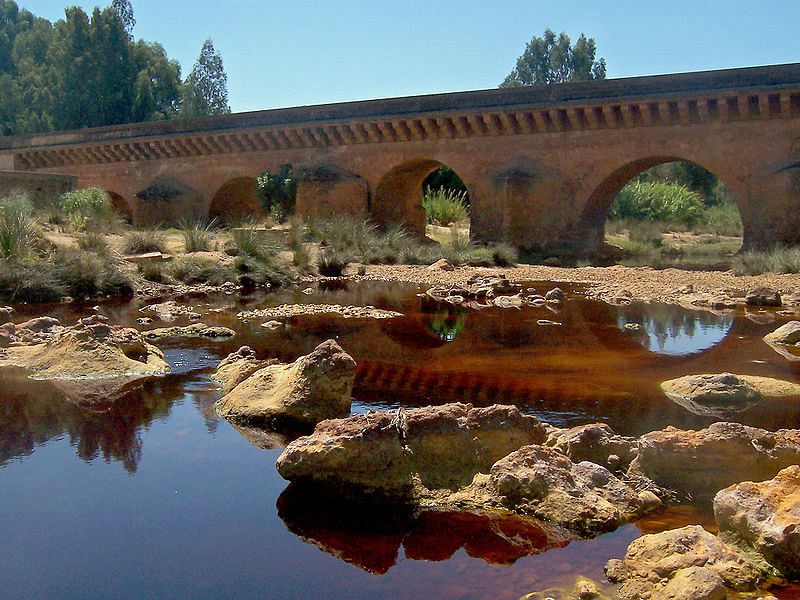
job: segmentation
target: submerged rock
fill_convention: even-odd
[[[719,491],[714,499],[714,514],[722,532],[733,535],[734,539],[754,549],[786,576],[793,579],[800,579],[800,466],[794,465],[781,471],[772,479],[759,483],[746,481]]]
[[[192,320],[196,320],[201,318],[201,314],[195,311],[190,307],[178,305],[176,301],[171,300],[166,302],[149,305],[141,308],[140,312],[149,312],[154,313],[157,318],[164,321],[173,321],[182,316],[187,317]]]
[[[188,326],[178,326],[159,328],[142,332],[145,338],[149,340],[158,340],[176,338],[194,338],[221,339],[233,337],[236,331],[225,327],[217,326],[211,326],[201,323],[195,323]]]
[[[675,402],[693,413],[705,416],[729,417],[745,410],[758,403],[762,398],[761,393],[753,386],[745,380],[734,374],[728,373],[712,374],[690,375],[666,381],[661,384],[661,388],[667,396]]]
[[[624,558],[620,560],[615,559],[608,562],[604,571],[611,582],[620,584],[618,593],[621,600],[638,600],[642,598],[681,600],[723,600],[728,597],[728,592],[753,590],[770,572],[768,565],[743,553],[737,548],[724,542],[698,525],[693,525],[656,534],[645,535],[635,540],[629,545]]]
[[[800,321],[791,321],[779,327],[772,332],[764,336],[763,340],[768,344],[777,352],[790,360],[800,360],[798,344],[800,344]]]
[[[239,319],[247,319],[260,318],[275,319],[288,318],[303,315],[330,314],[338,314],[345,318],[364,318],[385,319],[403,316],[402,313],[376,308],[372,306],[351,306],[331,304],[302,304],[284,304],[273,308],[244,311],[237,314]]]
[[[629,474],[645,476],[659,485],[698,497],[711,497],[721,489],[742,481],[761,481],[773,477],[782,469],[800,462],[800,430],[780,430],[772,432],[735,423],[719,422],[699,431],[681,430],[672,427],[646,434],[639,438],[638,453],[629,470]]]
[[[329,340],[322,343],[310,354],[299,358],[291,364],[274,364],[258,369],[234,387],[215,404],[220,416],[235,422],[256,425],[290,424],[299,425],[313,425],[323,420],[347,415],[350,411],[351,399],[356,363],[335,341]]]

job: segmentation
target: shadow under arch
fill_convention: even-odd
[[[216,219],[222,222],[227,222],[231,220],[239,220],[249,217],[263,217],[264,213],[256,191],[256,177],[236,177],[229,180],[220,187],[213,197],[209,209],[209,219]]]
[[[129,202],[120,194],[111,190],[105,190],[111,200],[112,206],[117,213],[129,224],[131,224],[133,219],[133,213]]]
[[[592,190],[582,212],[580,220],[582,230],[586,232],[586,247],[600,249],[604,243],[605,225],[609,209],[617,195],[627,183],[639,174],[661,164],[684,162],[696,165],[715,175],[727,188],[740,213],[743,226],[743,248],[747,248],[750,228],[750,213],[744,199],[742,190],[738,189],[733,176],[701,161],[697,161],[680,154],[665,153],[632,160],[618,167],[603,177],[599,184]]]
[[[382,228],[392,225],[401,225],[412,234],[419,237],[425,237],[426,215],[422,203],[422,184],[431,173],[444,166],[448,166],[458,175],[458,171],[446,163],[435,159],[421,158],[407,160],[389,170],[381,178],[371,199],[369,213],[372,220]]]

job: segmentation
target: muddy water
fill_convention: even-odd
[[[601,579],[604,561],[622,555],[629,541],[642,534],[690,523],[714,524],[708,506],[676,507],[596,539],[569,543],[552,532],[513,518],[435,513],[414,516],[395,509],[338,505],[299,495],[278,476],[273,466],[285,438],[237,430],[215,416],[212,406],[218,395],[208,377],[219,358],[247,343],[261,356],[291,360],[332,336],[359,362],[354,398],[354,411],[457,401],[512,403],[559,426],[603,420],[621,433],[637,434],[671,425],[698,428],[713,422],[665,399],[658,389],[659,381],[689,373],[728,371],[800,381],[800,362],[787,361],[759,339],[789,317],[771,313],[717,315],[665,306],[612,306],[571,298],[558,312],[545,308],[468,310],[430,302],[412,285],[350,283],[306,294],[287,290],[271,296],[197,298],[181,301],[204,314],[202,321],[236,328],[237,337],[225,342],[172,341],[161,345],[174,372],[133,390],[111,407],[83,407],[50,383],[32,381],[13,373],[0,373],[0,597],[117,597],[420,598],[518,598],[522,593],[571,582],[578,573]],[[334,316],[297,317],[275,332],[235,318],[239,310],[303,301],[377,306],[405,313],[401,319],[349,320]],[[734,419],[767,428],[800,427],[800,398],[766,400]],[[98,307],[50,307],[47,312],[67,323],[98,311],[117,323],[135,325],[139,306],[106,304]],[[538,325],[543,318],[561,325]]]

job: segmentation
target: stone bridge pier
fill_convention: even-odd
[[[796,64],[354,102],[236,114],[181,121],[165,121],[0,139],[0,169],[77,176],[80,187],[98,186],[111,192],[116,206],[136,223],[170,223],[186,217],[223,218],[259,213],[254,178],[289,162],[299,180],[296,211],[303,216],[348,214],[370,218],[383,227],[397,223],[420,237],[426,231],[421,188],[426,175],[444,164],[453,169],[467,185],[471,206],[471,234],[477,242],[507,242],[522,248],[587,255],[602,248],[606,215],[617,192],[641,171],[665,162],[690,161],[710,170],[728,187],[743,219],[745,249],[800,244],[800,65]]]

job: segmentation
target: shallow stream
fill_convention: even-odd
[[[238,430],[216,416],[212,407],[219,394],[209,377],[219,359],[247,344],[262,357],[290,361],[332,337],[359,363],[353,395],[355,412],[461,401],[477,404],[510,403],[559,427],[603,420],[621,434],[636,435],[664,427],[703,428],[716,418],[697,415],[665,398],[658,383],[685,374],[728,371],[800,382],[800,365],[775,352],[759,338],[791,317],[768,311],[722,315],[663,305],[614,306],[582,299],[573,292],[561,309],[536,308],[475,310],[433,302],[415,285],[337,282],[306,296],[297,289],[241,298],[235,295],[180,300],[202,314],[202,322],[235,328],[237,335],[228,341],[175,340],[160,344],[174,372],[141,385],[109,407],[86,407],[68,400],[54,384],[0,372],[0,598],[167,598],[182,597],[515,599],[528,592],[571,583],[578,574],[601,579],[606,560],[623,555],[629,542],[640,535],[695,522],[714,528],[709,506],[676,506],[592,540],[553,544],[541,531],[496,517],[429,512],[421,518],[395,510],[336,505],[322,499],[298,497],[273,468],[285,437]],[[336,315],[295,317],[277,331],[260,327],[264,319],[245,322],[235,316],[242,310],[283,304],[303,302],[371,305],[404,313],[394,320],[346,319]],[[70,324],[86,314],[103,313],[114,323],[148,329],[164,324],[137,325],[141,303],[19,309],[18,319],[45,313]],[[800,428],[800,398],[767,399],[732,419],[768,429]],[[553,286],[533,283],[542,292]]]

